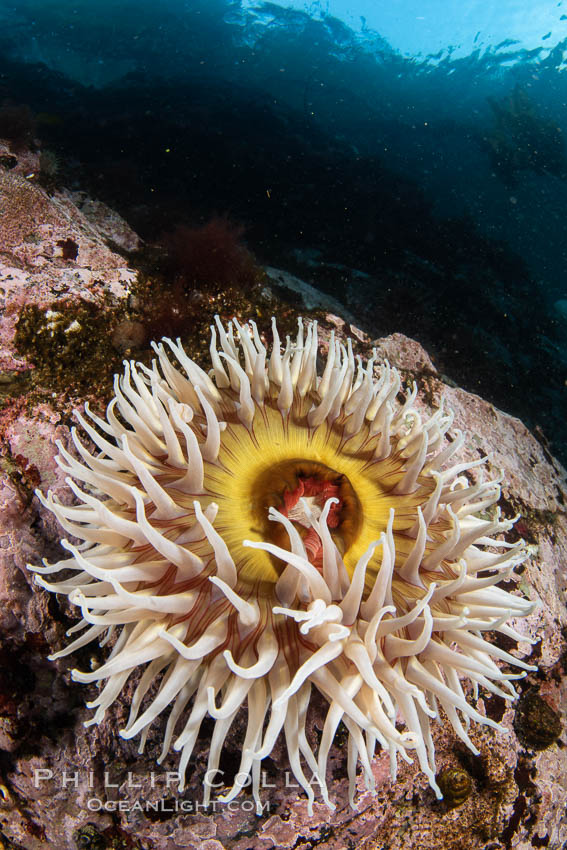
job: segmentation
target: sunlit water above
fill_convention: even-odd
[[[567,89],[564,54],[567,47],[567,6],[563,3],[505,0],[498,3],[437,0],[378,3],[372,1],[283,4],[220,0],[145,2],[20,0],[0,3],[1,103],[27,105],[35,116],[37,138],[57,156],[60,183],[83,189],[113,205],[149,243],[181,222],[202,222],[219,213],[243,226],[247,243],[261,261],[288,269],[342,301],[373,337],[399,330],[424,342],[445,374],[548,433],[557,452],[564,452],[567,306],[565,218],[567,211]]]

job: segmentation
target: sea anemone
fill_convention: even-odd
[[[417,388],[402,396],[400,374],[384,362],[375,378],[376,352],[366,364],[331,334],[322,375],[318,370],[318,323],[299,324],[297,338],[282,350],[275,320],[270,358],[255,323],[222,325],[217,316],[210,343],[212,370],[205,372],[170,338],[156,345],[152,368],[126,361],[104,420],[88,409],[75,415],[96,449],[92,453],[73,428],[72,437],[80,461],[59,443],[58,461],[79,504],[65,506],[50,492],[37,495],[67,532],[85,543],[61,542],[72,557],[34,569],[41,587],[65,595],[81,610],[82,620],[68,631],[79,636],[51,658],[63,657],[95,640],[114,643],[107,660],[91,672],[71,671],[75,681],[106,683],[89,706],[97,710],[86,725],[100,723],[134,672],[145,665],[134,691],[123,739],[142,734],[141,750],[154,719],[169,710],[160,761],[173,749],[180,752],[180,787],[205,715],[214,719],[206,777],[215,777],[226,736],[243,703],[247,703],[247,721],[237,779],[219,800],[229,803],[249,783],[259,812],[260,761],[269,755],[283,729],[291,770],[312,804],[314,779],[326,804],[333,809],[326,783],[327,756],[341,720],[348,731],[349,799],[354,806],[357,763],[361,764],[367,787],[373,788],[371,761],[377,745],[389,753],[393,779],[398,755],[408,763],[413,752],[438,797],[430,722],[443,712],[458,737],[477,753],[468,733],[470,720],[502,730],[472,704],[479,687],[508,701],[517,696],[511,681],[527,674],[501,672],[497,659],[526,671],[535,669],[483,637],[483,631],[525,641],[506,621],[532,613],[535,604],[498,586],[527,557],[523,541],[511,545],[500,537],[513,525],[499,511],[500,480],[475,480],[468,472],[484,461],[448,463],[465,441],[462,432],[446,437],[454,417],[441,409],[425,420],[414,406]],[[329,704],[317,753],[307,740],[306,719],[313,684]],[[42,576],[71,569],[76,573],[50,584]],[[209,802],[212,782],[205,781],[204,802]]]

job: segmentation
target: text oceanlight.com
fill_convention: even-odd
[[[201,801],[191,800],[164,798],[155,801],[145,800],[137,800],[131,801],[126,799],[114,800],[104,800],[99,797],[88,798],[87,805],[88,811],[121,812],[131,812],[140,811],[146,813],[151,812],[175,814],[180,813],[191,813],[204,812],[208,813],[220,811],[245,811],[257,813],[270,813],[270,802],[266,801],[257,805],[253,800],[248,799],[232,801],[228,803],[222,803],[217,800],[211,800],[207,805]]]

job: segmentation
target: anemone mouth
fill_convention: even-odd
[[[92,672],[72,671],[75,680],[102,684],[90,723],[100,723],[134,670],[143,667],[123,737],[146,736],[157,715],[169,710],[160,762],[172,748],[180,752],[180,788],[204,716],[214,718],[207,773],[217,771],[223,743],[240,706],[246,702],[248,715],[238,779],[220,800],[232,801],[250,781],[260,811],[259,766],[283,731],[292,771],[313,806],[314,793],[304,769],[313,772],[325,803],[332,808],[325,777],[328,754],[341,719],[348,730],[349,800],[354,805],[357,761],[361,763],[367,787],[372,788],[371,757],[378,745],[389,752],[393,779],[398,755],[409,762],[412,750],[438,796],[430,725],[441,705],[456,735],[475,751],[467,730],[471,720],[500,729],[472,705],[460,680],[464,677],[509,701],[517,695],[510,681],[524,674],[502,674],[495,659],[526,670],[535,669],[481,637],[494,630],[514,639],[522,638],[506,621],[532,613],[535,604],[497,586],[527,556],[522,541],[511,546],[498,538],[513,525],[498,512],[499,481],[470,481],[465,474],[483,462],[449,464],[464,440],[461,434],[446,442],[453,417],[441,409],[424,421],[414,405],[416,388],[400,399],[400,376],[385,363],[375,378],[374,358],[365,364],[331,337],[322,376],[317,372],[317,324],[299,325],[297,338],[282,350],[275,323],[270,357],[254,323],[223,327],[218,318],[211,337],[211,374],[204,373],[171,339],[157,345],[152,369],[127,362],[104,420],[86,408],[77,420],[99,451],[93,455],[73,430],[77,458],[61,445],[58,459],[79,504],[64,506],[50,493],[37,495],[67,532],[85,541],[80,547],[61,541],[71,558],[33,569],[42,588],[67,595],[83,617],[69,632],[79,635],[53,658],[66,655],[95,639],[103,644],[118,630],[118,638],[106,662]],[[329,708],[317,755],[307,744],[306,714],[313,685],[327,698]],[[68,568],[76,574],[53,583],[42,578]],[[174,367],[165,345],[178,361]],[[205,803],[212,788],[205,783]]]
[[[283,526],[272,522],[268,519],[270,507],[275,508],[290,519],[297,529],[309,554],[309,560],[320,569],[322,565],[322,544],[311,523],[311,516],[320,517],[328,498],[334,500],[327,517],[327,523],[333,540],[343,558],[359,536],[364,521],[362,505],[347,476],[319,462],[292,458],[265,469],[254,482],[250,500],[250,510],[256,521],[254,532],[262,539],[284,547],[288,544],[288,537]]]
[[[433,478],[420,475],[412,492],[395,493],[404,478],[407,460],[401,452],[393,452],[386,458],[376,458],[381,434],[373,434],[366,421],[354,435],[344,431],[348,417],[343,413],[333,421],[311,428],[307,416],[318,399],[313,392],[305,398],[294,398],[288,415],[283,417],[276,404],[277,396],[272,386],[272,394],[264,398],[250,429],[238,422],[227,426],[223,436],[217,465],[205,465],[205,491],[218,505],[217,526],[240,564],[239,573],[243,581],[276,583],[282,571],[282,562],[262,550],[246,551],[242,546],[242,540],[269,541],[278,545],[289,545],[284,528],[269,519],[270,508],[285,509],[286,499],[298,491],[299,481],[308,482],[308,492],[301,494],[300,499],[308,499],[318,515],[325,501],[331,494],[330,482],[338,488],[333,494],[340,502],[331,512],[339,521],[331,527],[331,535],[343,558],[347,572],[351,575],[357,561],[370,544],[386,531],[390,508],[395,507],[394,529],[401,537],[416,524],[418,507],[427,501],[434,488]],[[378,559],[373,558],[368,568],[369,582],[379,567]],[[414,544],[400,539],[401,554]],[[297,526],[310,526],[300,522],[297,509],[292,519]],[[311,559],[320,557],[314,550]],[[438,530],[446,530],[442,521]]]

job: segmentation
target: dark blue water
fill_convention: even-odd
[[[400,330],[426,344],[444,374],[524,419],[564,459],[567,454],[567,284],[565,280],[567,192],[567,79],[564,66],[566,45],[541,32],[536,48],[507,39],[495,45],[480,40],[466,56],[451,45],[435,56],[403,56],[378,32],[352,29],[314,4],[310,12],[287,10],[276,4],[219,0],[148,2],[18,0],[0,3],[0,106],[27,106],[33,117],[33,132],[57,157],[60,184],[84,189],[116,208],[149,243],[182,223],[197,224],[221,214],[243,227],[247,244],[260,261],[288,269],[341,300],[373,337]],[[0,115],[0,137],[7,128],[9,109]]]

